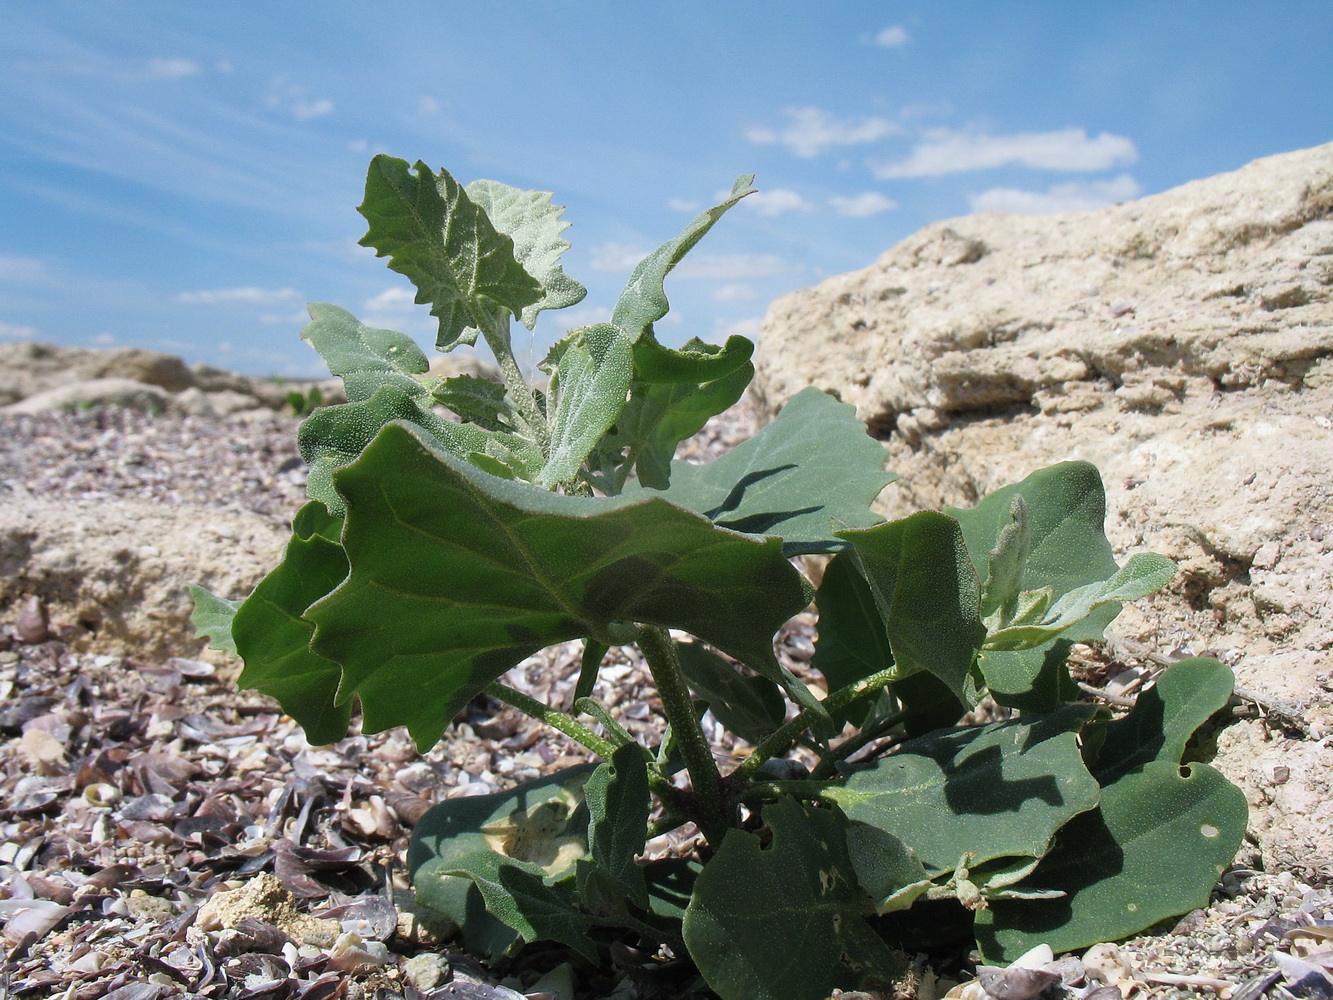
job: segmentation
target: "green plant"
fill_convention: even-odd
[[[299,418],[307,417],[317,409],[323,402],[323,394],[319,386],[312,386],[304,393],[297,390],[290,390],[287,395],[287,403],[291,407],[293,415]]]
[[[585,290],[561,270],[563,213],[548,196],[482,180],[462,188],[449,174],[380,155],[371,163],[363,206],[369,246],[412,281],[438,321],[440,350],[485,339],[506,381],[428,377],[426,357],[406,335],[366,327],[337,306],[315,304],[303,335],[346,383],[348,403],[315,411],[298,430],[312,499],[297,515],[285,558],[242,603],[195,591],[198,630],[245,660],[240,683],[274,695],[317,744],[342,738],[358,698],[366,732],[402,725],[427,749],[469,700],[484,692],[567,734],[601,759],[492,796],[444,801],[420,819],[409,856],[419,900],[456,920],[470,945],[493,956],[535,939],[557,940],[593,960],[617,937],[688,951],[708,984],[724,998],[820,998],[901,972],[883,933],[885,916],[939,898],[973,914],[982,954],[1001,963],[1043,940],[1059,951],[1123,936],[1202,904],[1239,845],[1247,817],[1243,795],[1207,764],[1187,762],[1192,734],[1229,699],[1232,677],[1216,660],[1175,663],[1124,719],[1077,701],[1065,661],[1072,642],[1098,639],[1124,602],[1159,590],[1174,573],[1165,557],[1142,553],[1117,566],[1103,532],[1105,497],[1097,470],[1080,462],[1044,469],[964,510],[920,513],[885,524],[870,505],[894,475],[850,407],[813,388],[799,393],[758,435],[704,466],[672,461],[677,445],[738,400],[753,375],[749,340],[662,346],[653,327],[667,312],[664,277],[728,209],[753,191],[749,177],[636,267],[609,321],[572,330],[546,357],[547,388],[531,387],[515,363],[508,322],[577,303]],[[609,649],[636,644],[657,684],[664,724],[657,745],[640,745],[590,695]],[[545,647],[576,639],[584,648],[572,712],[536,702],[499,680],[511,667]],[[820,612],[814,666],[829,691],[822,701],[775,656],[774,634],[813,599]],[[754,748],[740,765],[722,774],[699,722],[705,709]],[[704,838],[695,857],[643,860],[646,839],[691,822]],[[955,725],[985,693],[1021,715],[988,725]],[[816,590],[791,562],[803,553],[832,556]]]

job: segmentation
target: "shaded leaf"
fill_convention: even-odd
[[[870,903],[857,881],[847,846],[845,821],[830,809],[806,809],[793,799],[781,799],[763,809],[763,818],[772,831],[772,844],[765,850],[756,835],[733,829],[727,833],[718,851],[698,876],[684,922],[684,940],[705,981],[725,1000],[824,1000],[836,989],[850,990],[879,981],[886,981],[901,970],[891,951],[863,919]]]
[[[845,547],[834,528],[860,528],[881,522],[869,505],[896,475],[885,471],[885,446],[871,438],[851,407],[814,388],[807,388],[792,398],[768,427],[707,465],[673,462],[670,488],[659,494],[677,504],[704,514],[720,526],[753,535],[782,537],[787,555],[832,551]]]
[[[834,556],[826,566],[815,599],[819,614],[812,666],[825,677],[832,692],[893,666],[894,661],[884,620],[880,613],[871,587],[857,567],[854,553],[844,551]],[[870,699],[862,699],[833,716],[834,726],[839,732],[847,721],[861,727],[872,707]]]
[[[852,544],[856,563],[870,588],[887,632],[894,663],[904,677],[922,670],[930,672],[961,700],[967,700],[969,672],[986,633],[978,615],[980,603],[979,586],[957,522],[939,513],[926,511],[866,530],[838,532],[838,537]]]
[[[1097,806],[1098,785],[1083,763],[1077,734],[1094,710],[1089,706],[1070,706],[1032,722],[1018,720],[941,731],[908,741],[894,753],[851,775],[844,786],[827,788],[823,797],[838,804],[849,818],[884,830],[911,847],[932,876],[954,870],[963,854],[972,854],[971,867],[999,858],[1038,858],[1044,856],[1056,831],[1076,815]]]
[[[769,733],[779,728],[784,720],[786,705],[779,688],[771,679],[755,676],[743,676],[730,664],[696,643],[677,643],[678,660],[691,690],[707,703],[715,718],[731,732],[756,745]]]
[[[647,766],[642,747],[634,742],[618,748],[610,760],[600,764],[588,780],[585,790],[590,814],[589,849],[598,871],[604,873],[619,891],[641,909],[648,909],[648,892],[643,871],[635,859],[643,851],[650,806]]]
[[[611,645],[624,641],[626,621],[659,624],[695,634],[781,684],[805,703],[814,703],[808,691],[778,665],[772,646],[772,635],[809,600],[803,579],[783,558],[779,543],[754,540],[714,527],[707,520],[655,497],[583,498],[553,494],[529,484],[503,481],[460,461],[409,424],[389,424],[356,462],[337,473],[337,487],[348,503],[343,541],[352,567],[348,581],[307,613],[318,626],[314,648],[344,665],[344,680],[338,698],[361,697],[366,732],[406,724],[422,748],[434,742],[450,720],[476,693],[526,656],[550,644],[590,636]]]

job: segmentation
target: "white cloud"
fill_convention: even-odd
[[[828,200],[838,215],[851,218],[864,218],[897,208],[898,203],[878,192],[864,192],[850,197],[832,197]]]
[[[752,286],[742,283],[732,283],[721,286],[712,293],[712,297],[715,301],[724,302],[749,301],[756,299],[758,294]]]
[[[35,327],[18,325],[0,322],[0,340],[36,340],[38,333]]]
[[[411,290],[397,286],[393,286],[364,301],[363,308],[368,311],[399,310],[408,310],[416,306],[414,294]]]
[[[291,83],[280,76],[270,82],[269,93],[265,100],[266,105],[275,110],[285,111],[298,121],[305,121],[331,113],[335,108],[333,101],[326,98],[311,99],[308,95],[307,88]]]
[[[707,255],[687,258],[671,273],[682,278],[698,278],[722,281],[737,282],[766,278],[788,273],[792,270],[792,266],[776,255],[762,254],[736,254],[732,255]]]
[[[901,126],[887,119],[876,117],[840,120],[827,112],[815,107],[792,107],[783,110],[791,123],[777,130],[764,126],[755,126],[745,130],[745,137],[759,144],[782,144],[798,156],[811,158],[832,147],[870,143],[901,132]]]
[[[1051,132],[999,135],[944,129],[929,130],[903,161],[873,166],[874,175],[882,179],[932,176],[992,169],[1015,164],[1040,169],[1063,171],[1097,171],[1135,162],[1139,155],[1131,139],[1104,132],[1090,138],[1083,128],[1070,128]]]
[[[192,60],[180,58],[152,58],[146,63],[145,70],[147,76],[159,78],[178,78],[197,74],[202,71],[200,65]]]
[[[730,322],[719,321],[715,324],[714,331],[719,337],[743,336],[754,340],[759,333],[762,320],[759,316]]]
[[[0,281],[22,284],[35,284],[40,283],[46,279],[46,268],[42,261],[34,258],[0,255]]]
[[[233,288],[189,291],[177,294],[173,299],[177,303],[191,305],[246,305],[270,307],[284,303],[299,301],[302,297],[297,290],[289,287],[278,289],[268,289],[251,286]]]
[[[875,35],[874,40],[875,44],[888,48],[897,48],[906,45],[910,40],[910,35],[902,25],[893,25],[884,28]]]
[[[1022,214],[1053,214],[1094,210],[1107,205],[1137,197],[1142,189],[1136,180],[1128,174],[1122,174],[1113,179],[1087,182],[1073,182],[1054,185],[1044,193],[1007,188],[994,188],[968,197],[973,212],[995,211]]]
[[[434,115],[438,113],[440,109],[440,103],[436,98],[426,95],[418,96],[418,109],[421,114],[426,115]]]
[[[612,312],[610,308],[595,304],[582,303],[576,306],[561,310],[543,313],[543,319],[567,330],[611,321]]]
[[[809,202],[796,192],[789,189],[759,190],[743,199],[739,205],[764,217],[774,217],[789,212],[808,212],[814,210],[815,205]],[[728,193],[718,195],[719,203],[729,197]]]
[[[108,332],[104,332],[93,336],[90,341],[99,347],[108,347],[113,345],[117,342],[117,338],[112,334]]]
[[[635,245],[613,242],[607,242],[593,249],[590,266],[593,270],[609,272],[630,272],[642,260],[647,256],[647,251]]]
[[[673,198],[668,201],[668,207],[675,211],[686,213],[696,213],[703,208],[702,203],[697,201],[677,198]]]

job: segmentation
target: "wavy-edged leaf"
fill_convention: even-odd
[[[590,636],[614,645],[624,640],[623,622],[641,622],[682,629],[703,639],[779,683],[803,704],[818,706],[806,689],[778,664],[771,645],[774,632],[809,601],[803,578],[788,564],[777,541],[760,541],[718,528],[699,516],[656,497],[586,498],[553,494],[530,484],[501,480],[455,458],[411,424],[389,424],[353,464],[335,474],[348,511],[343,540],[352,568],[346,583],[307,613],[318,628],[314,647],[345,667],[340,699],[360,695],[367,731],[406,724],[422,748],[435,742],[451,718],[470,698],[520,660],[548,644]]]
[[[332,374],[343,379],[348,401],[353,403],[370,398],[381,385],[394,385],[413,397],[422,397],[430,393],[427,384],[435,379],[418,380],[410,376],[428,373],[429,363],[425,355],[411,338],[399,332],[368,327],[345,309],[326,303],[310,303],[308,308],[312,321],[303,328],[301,335],[325,360]]]
[[[750,360],[755,346],[747,337],[731,335],[723,346],[710,345],[694,337],[678,350],[662,346],[651,333],[645,333],[634,342],[635,380],[655,384],[702,383],[713,382],[733,374]]]
[[[389,258],[388,267],[408,277],[417,288],[415,302],[431,305],[431,313],[440,320],[436,347],[445,352],[460,343],[475,343],[478,329],[489,322],[495,308],[521,316],[524,310],[539,303],[544,292],[540,284],[516,259],[514,240],[497,230],[488,217],[445,169],[435,173],[423,161],[410,168],[406,161],[382,154],[374,156],[368,170],[364,201],[358,208],[370,226],[360,243]]]
[[[529,330],[534,329],[538,313],[543,310],[564,308],[583,300],[587,289],[565,273],[557,260],[571,245],[560,235],[570,224],[560,220],[565,207],[551,204],[552,192],[523,190],[492,180],[476,180],[465,187],[468,196],[483,209],[496,229],[513,240],[515,257],[524,270],[541,285],[542,298],[522,308],[520,319]]]
[[[584,461],[625,408],[633,371],[632,349],[622,332],[612,324],[598,324],[581,329],[562,354],[552,380],[552,390],[556,396],[556,406],[551,425],[550,450],[539,480],[548,487],[575,479]]]
[[[1048,943],[1059,953],[1134,934],[1161,920],[1207,905],[1212,888],[1241,845],[1249,817],[1245,794],[1214,769],[1201,763],[1180,767],[1186,744],[1197,728],[1225,704],[1231,692],[1232,672],[1216,660],[1192,659],[1171,665],[1125,718],[1108,724],[1091,766],[1102,787],[1099,808],[1076,818],[1059,832],[1055,846],[1019,889],[1059,891],[1064,897],[1052,900],[996,902],[977,918],[977,938],[989,961],[1006,962],[1038,943]]]
[[[885,469],[885,446],[871,438],[852,407],[811,386],[792,398],[769,426],[709,464],[695,465],[679,461],[672,463],[671,487],[659,494],[674,503],[702,513],[720,526],[748,534],[782,538],[787,555],[835,551],[846,546],[837,529],[867,527],[882,521],[869,507],[884,487],[898,477]]]
[[[891,951],[863,919],[871,903],[860,886],[847,848],[846,822],[833,810],[807,808],[786,797],[764,807],[763,818],[773,833],[771,845],[764,849],[756,835],[734,829],[728,831],[718,851],[698,876],[684,922],[684,937],[690,953],[708,985],[726,1000],[824,1000],[837,989],[847,990],[890,981],[902,968]]]
[[[352,705],[335,703],[341,672],[339,665],[309,649],[315,626],[303,617],[307,608],[339,585],[347,576],[348,563],[338,540],[342,520],[330,515],[320,503],[310,502],[303,506],[293,521],[293,534],[281,563],[269,573],[237,610],[231,627],[237,652],[245,663],[238,680],[239,687],[256,689],[278,700],[284,710],[302,726],[310,743],[317,745],[335,742],[346,737]]]
[[[410,421],[440,447],[463,459],[482,454],[522,478],[534,477],[544,459],[536,445],[516,435],[489,431],[475,424],[457,423],[444,418],[429,409],[433,398],[424,389],[420,394],[389,383],[382,386],[367,400],[319,409],[302,423],[298,431],[298,448],[309,466],[307,492],[312,499],[320,501],[335,515],[341,515],[346,509],[334,482],[334,472],[356,460],[384,426],[396,421]]]
[[[1100,787],[1083,763],[1077,735],[1093,712],[1092,706],[1070,706],[1034,721],[1018,720],[942,731],[906,742],[896,752],[851,775],[843,786],[831,786],[823,796],[839,805],[849,818],[888,832],[912,848],[929,873],[936,875],[954,870],[963,854],[971,854],[972,867],[1000,858],[1039,858],[1045,855],[1056,832],[1078,814],[1096,807]]]
[[[986,634],[979,617],[980,588],[956,520],[935,512],[923,511],[906,518],[861,531],[839,531],[838,536],[851,544],[857,565],[868,584],[887,632],[894,663],[904,678],[919,671],[929,671],[961,700],[969,701],[968,675]]]
[[[501,383],[470,375],[460,375],[444,379],[432,389],[431,394],[435,403],[446,407],[466,422],[475,424],[487,430],[512,432],[513,411],[508,400],[506,387]]]
[[[588,837],[590,853],[598,871],[604,874],[619,891],[641,909],[649,909],[648,889],[643,870],[635,858],[643,852],[650,806],[647,766],[642,747],[635,742],[620,747],[592,773],[585,788],[590,817]]]
[[[743,198],[756,191],[752,186],[753,175],[743,175],[735,181],[729,197],[721,203],[697,215],[679,235],[661,246],[636,266],[613,311],[612,322],[627,332],[631,341],[636,341],[670,310],[663,286],[665,277],[702,238],[723,214]]]

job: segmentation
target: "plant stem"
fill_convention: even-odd
[[[766,761],[774,756],[786,752],[802,733],[816,722],[817,715],[814,709],[806,709],[762,740],[756,748],[736,770],[732,777],[747,779]],[[899,678],[897,668],[889,668],[871,675],[831,693],[821,704],[825,711],[831,713],[841,710],[857,700],[881,689]]]
[[[644,625],[637,643],[646,660],[662,701],[664,711],[684,760],[701,813],[696,820],[707,841],[716,848],[726,830],[734,825],[734,810],[724,799],[721,776],[697,716],[668,630],[660,626]]]
[[[548,423],[514,357],[509,329],[509,314],[502,310],[494,318],[494,323],[482,324],[482,332],[498,363],[511,400],[527,423],[543,455],[549,454],[550,440]]]
[[[907,718],[910,713],[903,711],[890,714],[881,718],[870,727],[849,738],[837,747],[816,766],[811,775],[812,778],[822,779],[832,777],[836,763],[845,759],[886,733]]]
[[[740,800],[748,806],[756,801],[771,800],[782,795],[788,795],[805,800],[818,800],[829,786],[828,781],[803,779],[757,782],[747,786]]]
[[[559,731],[599,756],[609,760],[616,749],[616,745],[600,736],[580,723],[561,712],[525,694],[497,681],[493,682],[484,689],[485,693]]]

